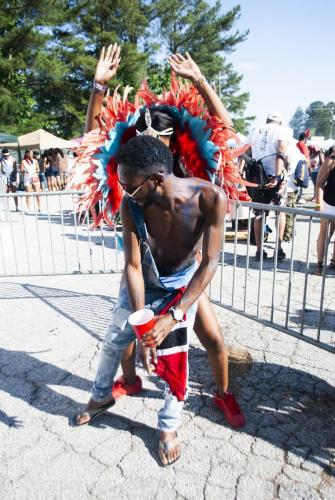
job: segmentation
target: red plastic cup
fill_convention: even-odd
[[[154,318],[154,312],[149,309],[141,309],[131,314],[128,318],[129,323],[132,327],[138,339],[140,339],[147,332],[153,328],[155,323]]]

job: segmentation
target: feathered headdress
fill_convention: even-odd
[[[228,139],[235,136],[222,120],[209,114],[204,101],[194,86],[172,76],[171,87],[158,98],[144,82],[136,95],[133,103],[128,100],[128,94],[131,89],[127,86],[122,99],[116,88],[113,96],[108,97],[98,119],[100,127],[85,135],[77,151],[78,157],[72,174],[68,183],[68,188],[85,191],[80,201],[83,208],[91,210],[96,225],[103,219],[110,223],[112,215],[118,210],[122,197],[122,190],[118,182],[115,156],[120,147],[137,134],[135,125],[141,113],[145,113],[146,133],[152,135],[170,135],[174,132],[173,152],[177,154],[189,175],[219,183],[226,193],[228,198],[244,200],[249,199],[233,157],[239,156],[244,148],[230,150],[227,144]],[[152,126],[150,113],[146,110],[160,106],[159,111],[167,111],[174,120],[174,128],[158,132]],[[102,199],[102,211],[97,217],[94,207]]]

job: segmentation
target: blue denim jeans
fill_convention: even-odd
[[[115,376],[120,364],[124,350],[136,338],[132,329],[127,320],[131,310],[128,298],[127,289],[123,280],[122,280],[118,302],[114,310],[112,322],[105,337],[100,355],[97,373],[92,390],[92,399],[99,402],[107,398],[111,393],[112,388]],[[158,429],[161,431],[175,431],[181,423],[181,419],[183,407],[183,401],[179,401],[170,391],[166,383],[164,406],[158,413]],[[171,301],[175,292],[168,291],[157,287],[146,287],[146,306],[157,313],[167,304]],[[189,324],[188,337],[193,327],[197,306],[195,303],[187,312]]]

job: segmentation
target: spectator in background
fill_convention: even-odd
[[[252,158],[256,160],[261,160],[269,181],[266,185],[255,190],[255,196],[251,197],[253,202],[281,206],[285,206],[286,198],[286,168],[285,170],[286,151],[289,141],[292,136],[292,129],[282,126],[282,117],[280,111],[274,111],[268,115],[265,126],[251,131],[246,141],[251,147]],[[254,209],[255,214],[254,231],[257,249],[256,254],[256,261],[260,260],[262,216],[263,210]],[[285,213],[280,212],[277,218],[279,237],[278,260],[286,259],[286,255],[282,247],[282,243],[286,222]],[[267,259],[267,254],[263,249],[263,258]],[[243,168],[242,163],[240,168]]]
[[[310,131],[310,129],[307,129],[299,135],[299,139],[296,145],[300,151],[305,157],[309,163],[310,155],[309,149],[307,145],[308,138],[309,140],[311,136]]]
[[[310,176],[314,186],[314,195],[312,199],[310,201],[314,200],[316,196],[316,184],[318,173],[324,160],[324,155],[321,149],[317,146],[310,145],[309,149],[310,155]]]
[[[33,158],[37,161],[39,169],[39,174],[38,172],[39,178],[41,191],[42,191],[46,190],[47,184],[45,174],[45,159],[42,155],[42,158],[41,155],[39,151],[33,151]]]
[[[50,165],[49,150],[48,150],[43,153],[45,169],[45,174],[47,185],[47,187],[48,191],[52,191],[51,177],[50,174]]]
[[[309,149],[307,145],[307,141],[309,140],[311,136],[310,129],[307,129],[299,135],[299,139],[296,145],[300,151],[305,157],[305,159],[307,163],[308,168],[310,169],[310,154]],[[303,189],[301,186],[298,191],[298,193],[297,202],[301,201],[301,204],[304,200],[300,200],[302,197],[302,193]]]
[[[24,158],[21,164],[20,170],[24,177],[24,187],[27,192],[40,192],[39,168],[37,160],[34,158],[32,149],[27,149],[25,152]],[[31,205],[30,200],[31,196],[26,196],[27,209],[30,210]],[[38,212],[40,212],[40,196],[36,196],[36,199],[38,207]]]
[[[329,150],[325,152],[325,160],[321,167],[317,178],[316,189],[316,202],[315,209],[320,211],[323,213],[335,216],[335,143]],[[317,242],[317,263],[313,274],[320,275],[323,273],[324,258],[327,239],[328,237],[327,230],[329,219],[320,219],[320,230]],[[330,268],[335,270],[335,245],[330,263]],[[335,222],[330,222],[330,238],[335,230]]]
[[[77,155],[76,153],[70,150],[69,152],[68,150],[67,165],[68,165],[67,170],[67,178],[71,177],[70,176],[76,161]]]
[[[0,158],[0,169],[1,173],[5,176],[6,180],[6,193],[13,192],[11,193],[16,193],[18,185],[18,178],[17,163],[14,157],[10,155],[8,148],[2,148],[2,155]],[[16,211],[18,211],[18,200],[17,196],[13,196],[14,200]]]
[[[52,191],[59,191],[61,190],[60,167],[60,163],[63,157],[63,153],[60,149],[56,148],[51,148],[48,152],[49,169],[50,185]]]
[[[64,190],[66,185],[67,179],[68,159],[67,155],[66,154],[64,155],[63,151],[59,149],[58,150],[59,153],[62,157],[59,164],[60,172],[60,177],[61,189]]]
[[[296,141],[293,139],[289,142],[286,153],[288,173],[287,190],[286,206],[288,207],[295,208],[299,192],[299,188],[296,183],[295,170],[299,161],[305,161],[305,156],[301,152],[297,146]],[[288,242],[292,239],[293,221],[293,215],[286,213],[286,223],[283,238],[284,242]]]

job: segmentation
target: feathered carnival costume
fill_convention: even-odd
[[[77,151],[78,157],[67,188],[84,191],[80,201],[82,209],[90,209],[94,219],[94,225],[98,225],[103,219],[108,223],[113,224],[113,215],[119,208],[123,193],[118,181],[115,157],[119,148],[138,133],[135,126],[140,115],[144,112],[147,129],[144,133],[152,135],[175,135],[171,148],[173,154],[177,155],[189,175],[215,182],[221,186],[229,199],[249,200],[248,196],[234,160],[245,148],[230,150],[226,140],[236,136],[221,119],[209,114],[204,101],[194,86],[172,76],[171,88],[158,97],[144,83],[136,94],[133,103],[128,100],[130,86],[126,88],[122,99],[116,88],[113,96],[107,98],[98,119],[100,127],[85,135]],[[159,111],[167,111],[174,120],[174,128],[156,132],[151,126],[151,118],[148,109],[154,109],[158,107]],[[98,215],[95,211],[95,204],[102,200],[102,210]]]

